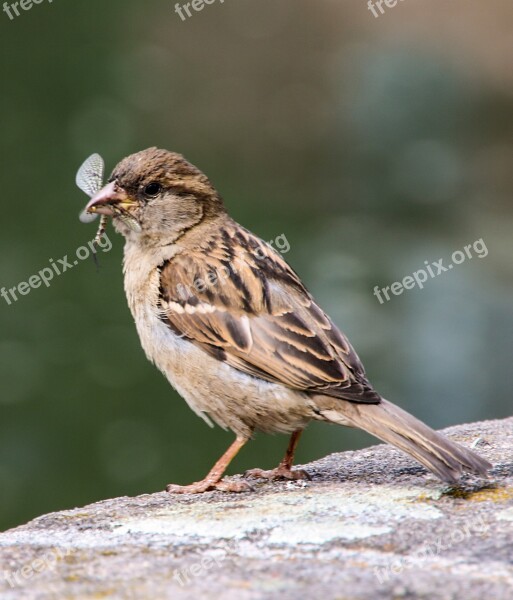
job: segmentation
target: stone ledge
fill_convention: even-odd
[[[478,451],[495,465],[489,481],[467,478],[457,490],[447,487],[406,456],[385,444],[358,451],[334,454],[304,466],[312,476],[312,482],[257,484],[254,492],[235,495],[214,492],[198,496],[173,496],[163,493],[102,501],[82,508],[42,516],[21,527],[0,534],[0,596],[3,600],[18,599],[112,598],[117,599],[197,599],[250,600],[263,598],[308,599],[465,598],[513,599],[513,418],[452,427],[445,432],[465,445],[475,444]]]

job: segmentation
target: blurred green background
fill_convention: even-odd
[[[155,145],[180,152],[206,172],[220,190],[233,216],[268,241],[284,233],[292,248],[286,257],[356,347],[375,386],[386,396],[436,427],[511,414],[513,345],[513,116],[513,4],[508,0],[456,0],[445,5],[406,0],[375,19],[364,0],[236,0],[217,1],[182,22],[172,0],[55,2],[36,5],[12,20],[0,13],[1,67],[1,191],[0,286],[11,288],[94,237],[95,225],[81,225],[77,217],[87,198],[73,184],[77,168],[92,151],[104,155],[109,172],[124,155]],[[0,297],[0,529],[8,528],[40,514],[105,498],[162,490],[168,482],[187,483],[202,477],[233,438],[230,433],[206,427],[144,357],[123,294],[121,264],[123,240],[109,229],[115,248],[100,256],[100,271],[88,260],[10,305]],[[373,294],[374,285],[386,286],[423,267],[483,237],[489,252],[381,305]],[[366,434],[315,424],[306,432],[298,453],[299,463],[372,442]],[[286,437],[258,435],[234,462],[230,472],[276,465],[285,448]]]

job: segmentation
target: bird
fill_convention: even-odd
[[[199,417],[234,433],[235,440],[202,480],[186,485],[168,484],[169,493],[200,493],[210,491],[240,492],[253,489],[247,479],[296,480],[311,478],[306,471],[293,468],[294,454],[302,432],[312,420],[362,429],[410,455],[443,481],[454,486],[465,471],[485,478],[492,465],[480,456],[433,429],[382,396],[371,385],[359,357],[343,333],[317,303],[294,270],[273,247],[230,218],[222,197],[205,174],[178,153],[154,147],[129,155],[118,163],[105,185],[88,201],[86,212],[110,217],[116,231],[125,237],[123,264],[125,293],[144,352]],[[290,439],[283,459],[274,470],[251,469],[241,481],[223,477],[231,461],[256,432],[290,434]]]

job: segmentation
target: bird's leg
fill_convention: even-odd
[[[223,481],[222,477],[230,463],[239,451],[247,442],[248,438],[237,437],[235,440],[215,464],[204,479],[198,482],[183,486],[174,484],[170,484],[165,488],[169,493],[193,494],[217,489],[222,491],[237,492],[247,491],[251,489],[247,483],[241,482],[231,482]]]
[[[276,469],[267,471],[260,469],[253,469],[246,472],[244,476],[254,478],[262,478],[271,480],[280,479],[294,480],[303,479],[310,479],[310,477],[306,471],[299,469],[292,471],[292,467],[295,451],[303,430],[295,430],[292,434],[284,457]]]

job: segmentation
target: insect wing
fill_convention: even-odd
[[[85,160],[77,172],[76,177],[76,185],[85,193],[92,198],[101,188],[103,184],[104,166],[104,162],[101,156],[95,153]],[[85,209],[80,213],[79,218],[82,223],[90,223],[96,219],[98,215],[88,213]]]
[[[90,197],[92,197],[100,190],[103,185],[104,167],[104,162],[102,158],[99,154],[94,154],[87,158],[76,173],[76,185],[85,193]]]

